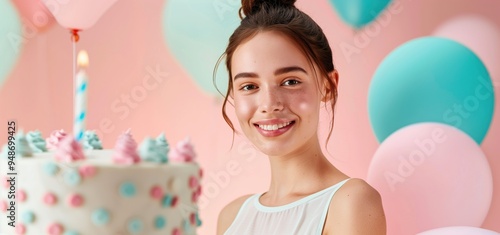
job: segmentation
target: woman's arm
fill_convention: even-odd
[[[338,234],[347,235],[386,235],[386,222],[380,195],[376,190],[363,180],[359,179],[352,179],[342,186],[334,196],[330,205],[328,215],[326,220],[323,234],[334,235]]]

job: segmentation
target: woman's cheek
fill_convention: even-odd
[[[314,112],[318,105],[311,97],[305,96],[297,96],[293,98],[290,100],[297,105],[293,105],[296,106],[298,108],[297,112],[302,113],[309,113]]]
[[[246,97],[235,97],[235,109],[236,115],[241,125],[242,124],[247,123],[251,118],[253,114],[255,109],[255,105],[253,104],[252,100]]]

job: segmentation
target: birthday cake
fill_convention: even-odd
[[[100,141],[94,133],[87,131],[80,142],[62,131],[54,131],[48,139],[44,140],[39,132],[17,133],[2,150],[0,175],[2,181],[0,187],[0,234],[53,235],[124,235],[129,234],[160,235],[194,235],[201,222],[198,215],[197,200],[201,193],[200,183],[202,172],[195,160],[195,154],[188,139],[180,142],[171,150],[163,134],[156,139],[146,138],[139,148],[128,130],[118,138],[114,149],[103,150]],[[15,145],[15,152],[8,148]]]

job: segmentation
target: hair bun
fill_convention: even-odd
[[[242,12],[245,16],[247,16],[251,15],[257,12],[264,7],[294,7],[296,0],[242,0],[242,6],[240,10],[240,17]]]

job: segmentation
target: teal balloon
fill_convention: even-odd
[[[331,4],[333,5],[335,10],[342,20],[346,23],[354,27],[359,29],[373,21],[389,4],[392,0],[330,0]]]
[[[0,18],[1,16],[0,25],[0,88],[8,76],[12,68],[16,63],[21,49],[21,45],[23,41],[21,29],[21,23],[16,9],[11,3],[11,1],[5,0],[0,0]]]
[[[227,47],[229,37],[241,22],[238,15],[238,11],[240,7],[239,1],[235,1],[217,0],[213,1],[201,0],[167,0],[164,11],[163,18],[163,34],[169,49],[199,87],[208,93],[218,95],[219,93],[213,83],[213,73],[216,63]],[[225,64],[222,60],[216,74],[216,83],[217,87],[224,95],[227,90],[228,82],[228,74]]]
[[[369,118],[374,132],[379,142],[383,142],[387,137],[399,129],[408,125],[421,122],[438,122],[457,127],[466,133],[479,144],[483,141],[491,123],[494,110],[494,91],[492,81],[484,64],[469,48],[453,40],[435,37],[423,37],[408,42],[400,46],[390,53],[381,63],[374,74],[369,88],[368,101],[368,108]],[[433,136],[428,136],[432,140]]]

